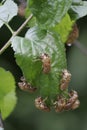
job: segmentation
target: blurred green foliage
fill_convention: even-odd
[[[68,69],[72,74],[72,79],[70,84],[70,88],[77,90],[77,91],[79,94],[79,98],[81,102],[81,104],[79,108],[74,111],[65,112],[61,113],[56,113],[53,111],[48,113],[37,110],[34,105],[34,100],[37,94],[33,94],[25,92],[22,92],[17,86],[17,92],[18,102],[15,109],[11,115],[4,121],[5,130],[50,130],[87,130],[87,100],[86,102],[87,94],[87,69],[87,55],[86,55],[79,50],[75,45],[70,46],[72,47],[67,47],[67,53],[68,65]],[[14,75],[17,82],[18,82],[21,75],[22,75],[21,71],[15,62],[15,59],[13,59],[13,55],[14,55],[10,47],[2,54],[4,55],[0,56],[0,66],[4,67],[6,70],[10,70],[13,74]],[[80,31],[80,35],[78,40],[84,45],[83,46],[87,47],[86,43],[87,41],[87,17],[83,17],[85,18],[79,20],[78,22],[78,26]],[[10,34],[4,26],[2,27],[4,28],[0,29],[0,38],[1,36],[0,43],[0,47],[9,39],[10,35]],[[25,20],[22,18],[17,17],[16,20],[14,20],[10,23],[13,28],[15,29]],[[20,35],[24,35],[25,32],[27,28],[26,29],[25,28]],[[5,32],[3,31],[4,29],[5,31]]]

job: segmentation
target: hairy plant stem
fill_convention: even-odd
[[[26,20],[18,29],[18,30],[14,32],[12,36],[7,42],[1,49],[0,51],[0,55],[10,46],[11,42],[12,39],[20,33],[30,20],[32,19],[33,15],[32,13]]]

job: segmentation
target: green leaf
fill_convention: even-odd
[[[72,19],[76,20],[82,17],[87,15],[87,1],[79,1],[79,2],[72,4],[71,8],[69,12]]]
[[[2,5],[0,7],[0,27],[2,27],[4,23],[8,23],[13,17],[17,15],[18,9],[17,5],[12,1],[14,0],[6,0],[6,2]]]
[[[36,17],[32,16],[34,17],[28,22],[28,26],[31,27],[35,26],[36,24]],[[28,7],[27,7],[25,11],[25,17],[28,18],[31,13],[31,12]]]
[[[47,28],[55,26],[55,24],[59,23],[70,7],[72,2],[72,0],[49,0],[51,1],[47,0],[30,0],[30,2],[29,7],[31,11],[37,19],[38,23],[42,26],[40,27]]]
[[[15,91],[15,81],[12,75],[9,71],[6,71],[2,68],[0,68],[0,109],[3,119],[4,119],[9,116],[9,115],[12,111],[15,106],[16,102],[17,98],[16,100]]]
[[[17,100],[15,93],[15,91],[13,91],[9,92],[8,94],[5,94],[7,95],[3,97],[2,102],[0,105],[1,105],[1,110],[2,118],[4,119],[10,115],[10,114],[13,110],[16,104]]]
[[[37,27],[32,27],[34,28],[29,29],[27,33],[26,34],[25,38],[17,37],[15,37],[12,41],[12,46],[15,52],[16,61],[18,65],[19,65],[22,70],[25,77],[29,83],[31,83],[32,86],[39,87],[41,96],[45,97],[49,97],[50,99],[56,97],[60,92],[59,87],[62,70],[66,68],[66,58],[64,45],[60,40],[60,38],[57,34],[57,36],[54,34],[48,31],[41,30]],[[38,56],[39,57],[44,53],[45,53],[49,55],[51,59],[51,70],[49,74],[44,74],[42,70],[42,64],[41,60],[38,60]]]
[[[73,23],[74,25],[74,20],[70,20],[72,19],[70,17],[67,13],[63,19],[62,19],[60,23],[55,26],[56,27],[51,28],[51,30],[57,32],[61,37],[62,42],[65,43],[69,34],[72,29]],[[68,23],[68,24],[67,25],[67,23]]]

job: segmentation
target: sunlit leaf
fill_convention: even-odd
[[[4,69],[0,68],[0,109],[3,119],[4,119],[9,116],[9,115],[12,111],[15,106],[16,102],[15,89],[15,81],[12,75],[9,71],[5,71]]]
[[[5,94],[7,95],[3,97],[2,102],[0,105],[1,105],[1,110],[2,118],[4,119],[10,115],[10,114],[13,110],[16,104],[17,99],[15,93],[15,91],[13,91],[9,92],[8,94]]]
[[[72,29],[73,23],[74,25],[74,20],[71,20],[69,15],[67,13],[65,16],[61,21],[61,22],[54,27],[50,29],[58,33],[59,34],[60,34],[62,42],[65,43],[69,34]],[[67,23],[68,23],[68,24],[67,25]]]

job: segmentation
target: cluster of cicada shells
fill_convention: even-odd
[[[51,103],[53,105],[51,105],[55,110],[56,112],[60,112],[64,111],[73,110],[79,107],[80,103],[80,101],[78,99],[78,93],[75,91],[73,90],[69,92],[68,95],[67,99],[62,95],[58,95],[56,100]],[[62,77],[60,83],[60,90],[62,91],[66,90],[69,84],[71,77],[71,75],[66,69],[62,71]],[[47,98],[43,99],[42,97],[37,97],[39,98],[35,99],[35,104],[38,109],[43,110],[49,112],[51,108],[50,107],[46,105],[46,102]]]
[[[56,101],[54,103],[54,107],[56,112],[60,112],[64,111],[73,110],[79,107],[80,103],[80,101],[78,99],[78,93],[75,91],[73,90],[69,92],[69,96],[68,99],[64,99],[66,98],[62,96],[58,96]]]
[[[54,108],[56,112],[61,112],[65,110],[70,110],[70,109],[72,110],[78,108],[80,103],[78,99],[78,95],[76,91],[73,90],[68,93],[68,97],[67,98],[62,95],[58,95],[55,101],[51,101],[51,103],[50,107],[46,105],[48,104],[46,102],[48,99],[48,97],[47,97],[44,99],[41,97],[36,98],[35,101],[35,105],[38,109],[49,112],[52,106]],[[65,91],[69,85],[70,80],[71,78],[71,74],[66,70],[68,69],[66,69],[62,70],[62,71],[60,83],[59,89],[62,91]],[[42,61],[42,72],[45,74],[49,74],[49,73],[51,70],[51,62],[50,58],[48,54],[45,53],[43,54],[38,58]],[[32,92],[35,92],[37,88],[32,86],[31,84],[26,81],[24,77],[21,77],[21,82],[18,83],[18,87],[19,86],[21,90]]]
[[[53,102],[52,100],[52,106],[50,106],[54,108],[56,112],[60,112],[64,111],[73,110],[79,107],[80,103],[78,99],[78,95],[76,91],[72,90],[69,94],[69,96],[67,100],[66,98],[62,96],[58,96],[56,101]],[[44,99],[41,97],[39,97],[35,99],[35,105],[38,109],[49,112],[51,108],[48,106],[47,106],[45,101],[48,99]]]

